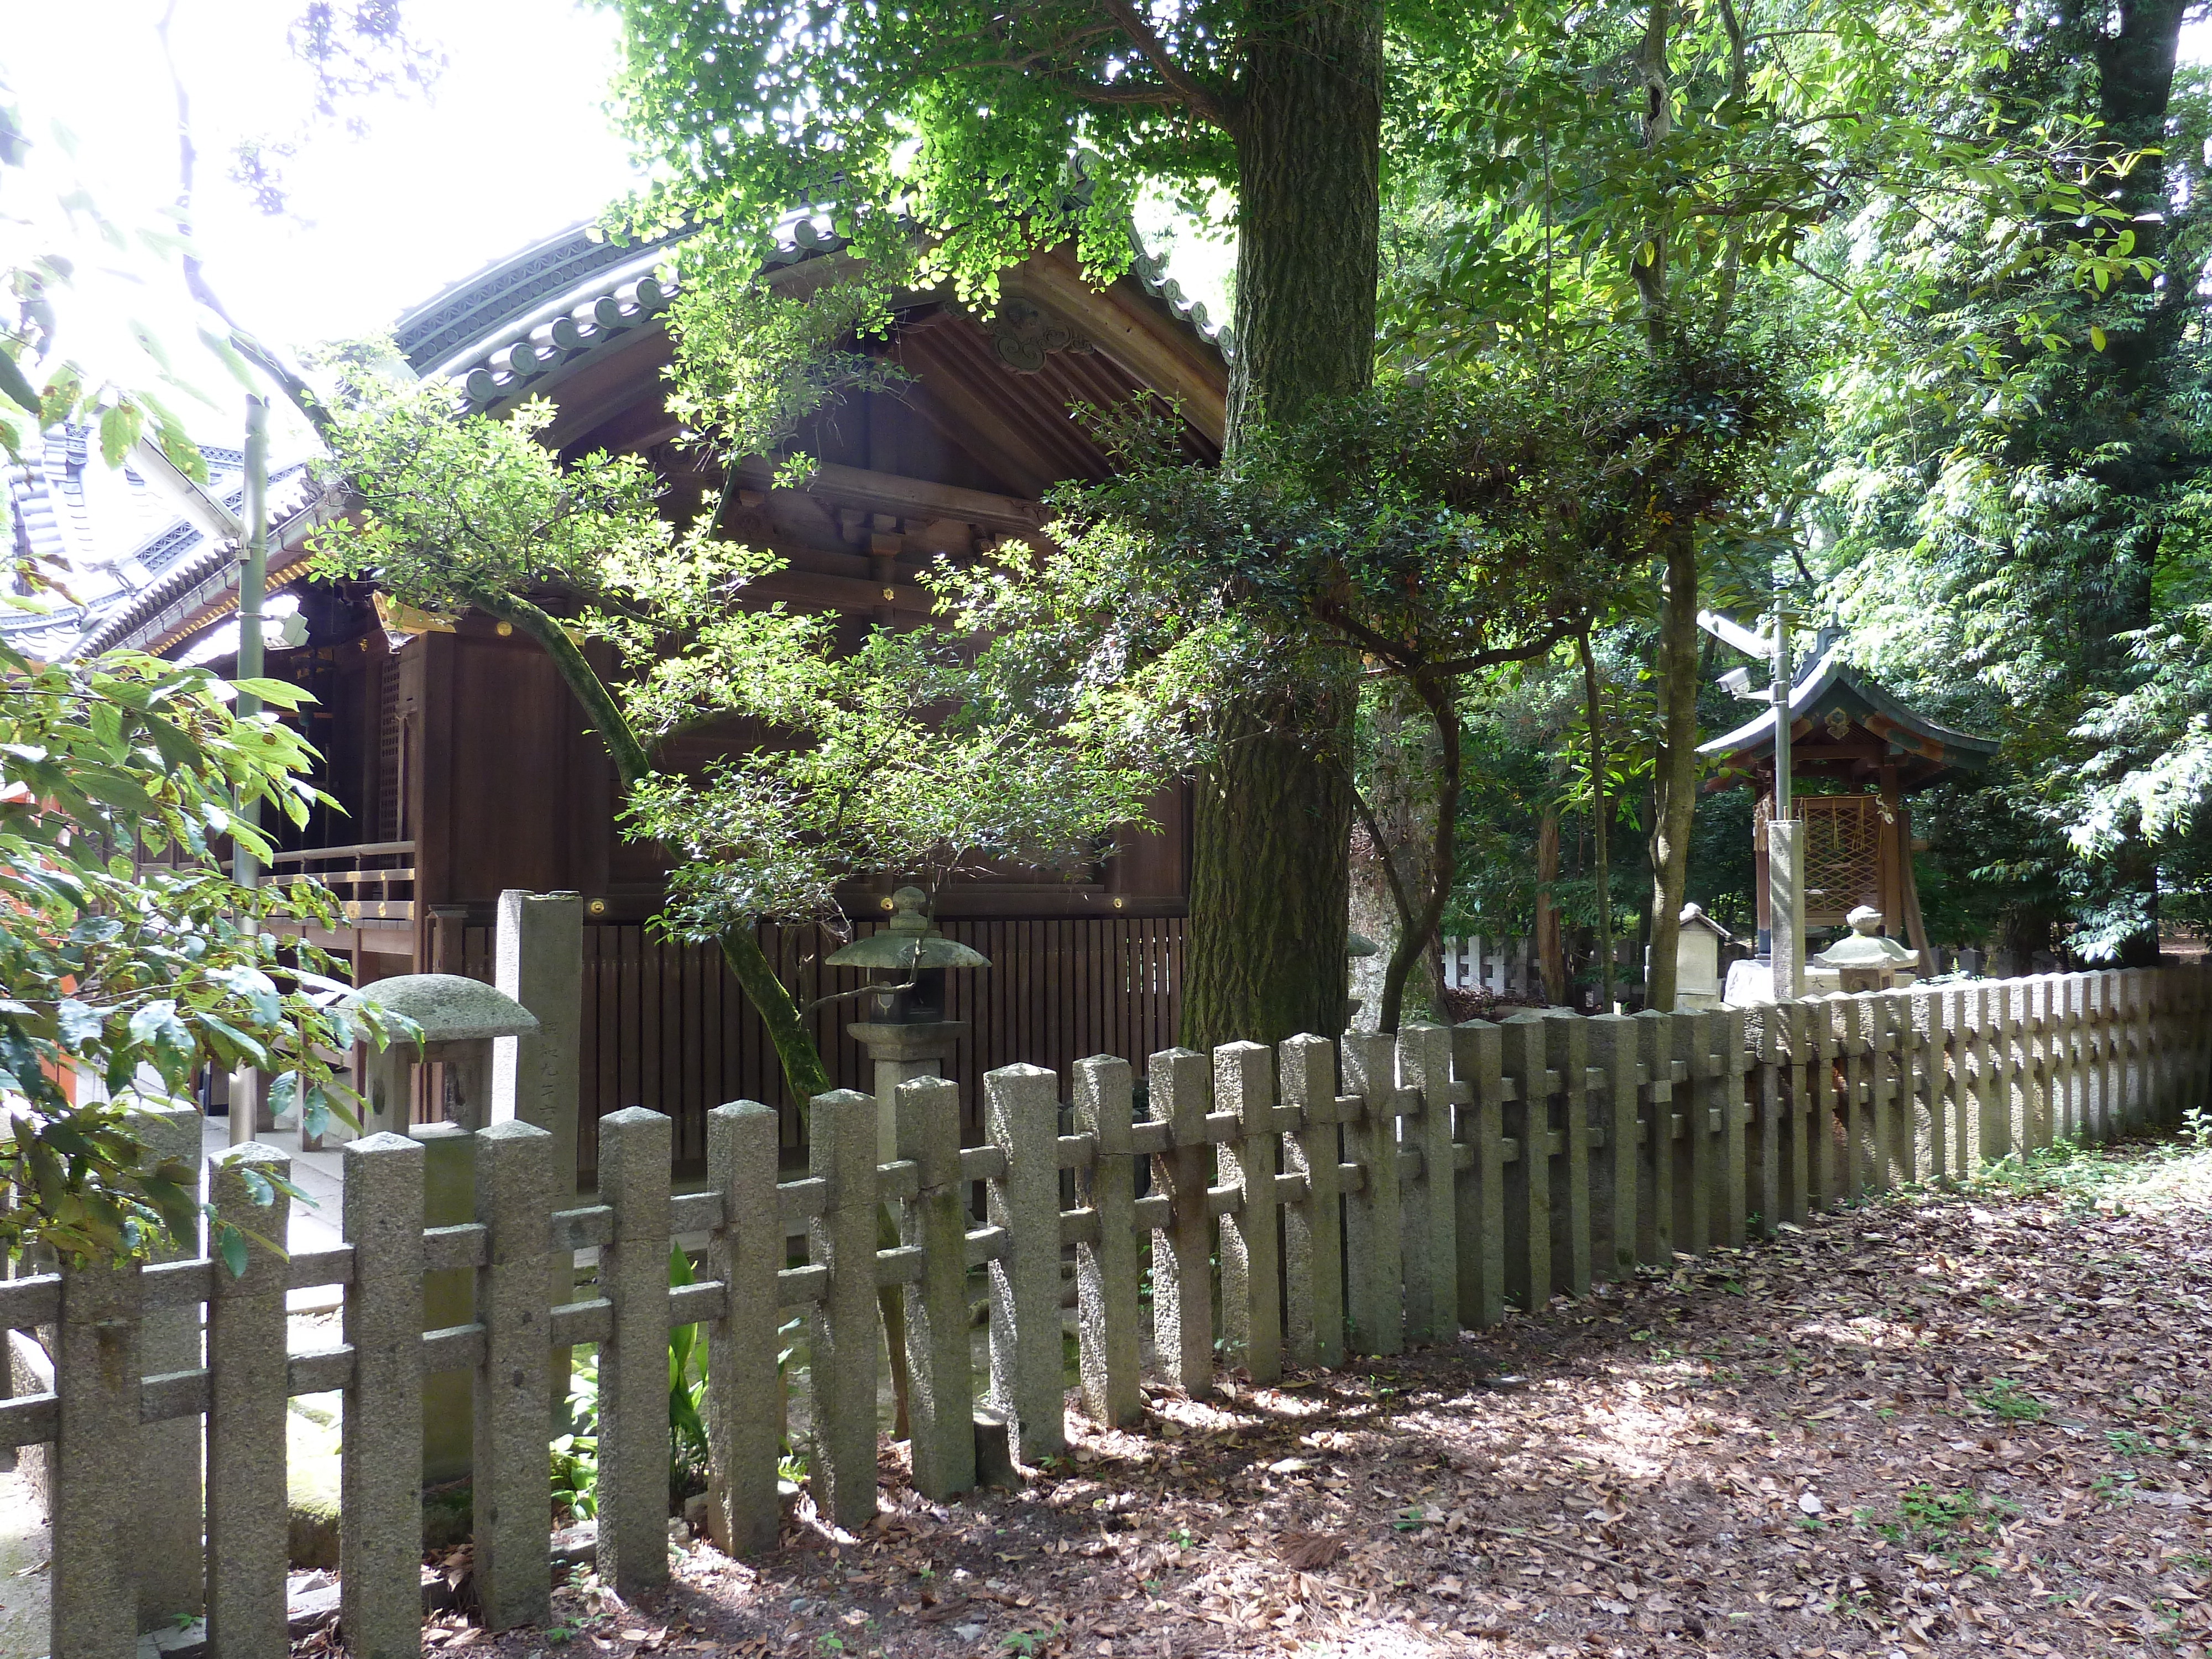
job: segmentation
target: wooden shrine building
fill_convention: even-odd
[[[1793,817],[1805,823],[1806,921],[1809,927],[1841,927],[1849,911],[1865,904],[1882,912],[1887,933],[1901,936],[1922,957],[1923,973],[1935,971],[1914,878],[1910,811],[1905,797],[1956,769],[1979,769],[1996,751],[1996,741],[1950,731],[1908,708],[1843,659],[1840,630],[1826,629],[1793,686],[1790,699]],[[1750,784],[1761,793],[1754,820],[1758,922],[1762,939],[1771,936],[1772,921],[1765,841],[1774,797],[1775,716],[1769,706],[1753,720],[1700,746],[1711,769],[1706,791]]]
[[[715,949],[660,944],[647,927],[667,874],[659,853],[618,833],[615,770],[553,665],[534,643],[477,613],[443,623],[399,610],[365,585],[307,580],[306,510],[283,524],[270,588],[297,595],[306,642],[269,653],[269,672],[311,690],[308,735],[325,757],[319,781],[341,804],[287,839],[277,871],[313,872],[346,900],[350,926],[319,942],[351,957],[362,981],[435,969],[491,978],[490,923],[501,890],[576,890],[586,911],[580,1174],[592,1177],[599,1116],[640,1103],[674,1115],[678,1169],[702,1163],[706,1110],[740,1097],[783,1104],[787,1141],[798,1129],[769,1044]],[[750,465],[725,533],[782,555],[788,568],[748,590],[760,599],[891,627],[934,626],[919,573],[939,556],[972,556],[1004,538],[1036,538],[1047,517],[1037,499],[1055,481],[1105,478],[1110,465],[1070,410],[1154,392],[1180,410],[1190,455],[1218,457],[1225,392],[1224,342],[1149,258],[1102,293],[1060,249],[1009,270],[996,314],[979,318],[928,292],[905,295],[886,351],[915,378],[897,395],[854,395],[823,414],[796,445],[820,462],[806,488],[775,489],[772,459]],[[968,1080],[1016,1059],[1061,1068],[1086,1053],[1147,1054],[1175,1040],[1188,883],[1186,805],[1178,791],[1157,804],[1158,833],[1132,834],[1078,878],[1016,872],[950,888],[937,901],[944,932],[988,956],[993,967],[951,975],[949,1016],[972,1022],[952,1074]],[[645,456],[660,479],[670,519],[687,523],[722,477],[665,410],[667,249],[617,248],[577,233],[554,239],[443,294],[402,319],[396,339],[416,372],[459,381],[474,409],[495,415],[534,395],[557,407],[548,440],[567,458],[600,449]],[[235,564],[210,546],[100,617],[81,649],[127,644],[208,658],[214,629],[235,626]],[[763,944],[803,1002],[860,981],[819,962],[837,943],[816,927],[763,927]],[[828,279],[848,258],[829,230],[803,220],[769,263],[774,284],[799,293]],[[838,1084],[866,1086],[860,1053],[842,1029],[857,1005],[846,1000],[811,1015]],[[890,879],[842,898],[862,933],[892,888]],[[696,743],[664,757],[678,766],[707,759]]]

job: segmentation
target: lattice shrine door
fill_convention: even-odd
[[[1793,796],[1793,816],[1805,824],[1806,921],[1808,927],[1841,927],[1849,911],[1863,904],[1883,911],[1888,933],[1901,937],[1905,930],[1901,874],[1901,818],[1896,805],[1875,793]],[[1772,925],[1765,881],[1766,826],[1773,812],[1771,795],[1760,797],[1755,817],[1755,866],[1762,930]]]

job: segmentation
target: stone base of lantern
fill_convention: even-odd
[[[873,1066],[873,1094],[878,1103],[880,1155],[887,1160],[896,1158],[896,1091],[900,1084],[921,1076],[947,1076],[957,1041],[969,1030],[969,1023],[963,1019],[911,1023],[854,1022],[847,1030],[863,1046]]]

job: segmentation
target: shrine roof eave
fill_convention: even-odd
[[[1850,720],[1884,741],[1905,774],[1899,780],[1906,787],[1921,788],[1952,769],[1978,769],[1997,753],[1998,741],[1949,729],[1914,711],[1843,659],[1841,644],[1833,645],[1793,687],[1789,706],[1792,723],[1817,717],[1824,711],[1842,710]],[[1714,768],[1707,787],[1723,787],[1742,780],[1764,761],[1771,765],[1774,745],[1774,715],[1771,705],[1747,723],[1701,745],[1698,751]]]
[[[419,376],[450,378],[463,388],[473,411],[501,413],[526,395],[549,393],[587,362],[648,330],[660,330],[682,281],[672,266],[690,227],[641,246],[618,249],[597,238],[590,226],[576,226],[451,287],[402,318],[394,334],[402,356]],[[1132,229],[1133,262],[1126,277],[1172,335],[1177,336],[1225,382],[1232,333],[1210,319],[1203,304],[1188,297]],[[799,216],[782,227],[762,272],[769,285],[787,289],[823,279],[845,258],[848,243],[819,216]]]

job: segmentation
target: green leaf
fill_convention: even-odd
[[[243,1233],[234,1225],[219,1222],[215,1226],[216,1249],[221,1259],[234,1279],[242,1277],[246,1269],[248,1258],[247,1242]]]
[[[3,393],[13,402],[35,417],[42,416],[43,403],[40,394],[23,374],[15,358],[3,350],[0,350],[0,393]]]
[[[291,1110],[300,1094],[300,1073],[295,1070],[288,1070],[279,1073],[271,1080],[268,1098],[269,1109],[272,1114],[280,1115]]]
[[[188,1029],[179,1018],[175,1000],[165,999],[148,1004],[133,1013],[129,1022],[129,1031],[133,1042],[178,1052],[191,1052],[194,1042]]]
[[[102,458],[110,467],[120,466],[137,441],[143,427],[143,416],[134,404],[122,402],[102,411],[99,423],[100,443]]]
[[[100,1012],[74,998],[64,998],[57,1005],[57,1025],[61,1042],[70,1050],[79,1051],[99,1037],[104,1028],[104,1019]]]

